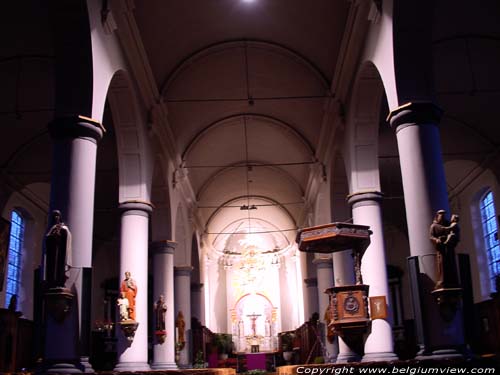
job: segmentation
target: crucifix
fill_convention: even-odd
[[[251,320],[252,321],[251,326],[252,332],[254,337],[255,335],[256,337],[256,321],[259,316],[261,316],[261,314],[255,314],[255,312],[252,314],[247,315]]]

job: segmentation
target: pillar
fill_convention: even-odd
[[[88,362],[90,326],[90,294],[83,294],[83,269],[92,267],[93,217],[97,144],[103,137],[104,129],[97,121],[81,116],[70,116],[55,119],[48,127],[53,143],[53,154],[51,184],[50,210],[60,210],[64,221],[72,234],[72,259],[66,287],[75,294],[69,314],[63,322],[57,323],[50,314],[46,316],[45,332],[44,366],[47,372],[70,373],[85,371],[94,372]]]
[[[167,333],[164,343],[159,342],[154,336],[153,341],[153,362],[151,366],[154,370],[176,369],[178,368],[175,362],[175,318],[174,295],[174,251],[176,246],[175,242],[165,240],[163,241],[156,241],[151,243],[150,248],[153,254],[154,276],[154,286],[153,291],[154,299],[156,300],[163,294],[167,309],[165,316],[165,326]]]
[[[176,308],[175,313],[176,318],[178,313],[181,310],[184,317],[185,323],[185,343],[184,348],[180,351],[178,364],[180,368],[187,368],[191,367],[191,360],[190,356],[191,346],[191,304],[190,295],[192,266],[177,266],[174,268],[175,284],[175,304]]]
[[[422,349],[420,354],[424,355],[451,356],[456,355],[464,343],[461,312],[459,310],[452,321],[445,321],[439,313],[438,307],[430,293],[435,285],[437,275],[436,270],[435,250],[429,239],[429,229],[435,214],[438,210],[443,209],[449,214],[449,207],[438,125],[442,112],[436,105],[430,102],[406,103],[390,113],[388,119],[396,134],[399,153],[406,212],[410,250],[412,256],[418,256],[420,273],[419,277],[420,285],[412,285],[412,289],[418,288],[424,301],[421,305],[421,315],[414,318],[422,320],[424,337],[420,338]]]
[[[115,371],[146,371],[151,369],[148,363],[148,243],[149,216],[152,211],[152,206],[149,202],[137,201],[127,201],[118,205],[121,213],[120,256],[120,283],[124,278],[125,272],[130,272],[137,285],[137,293],[135,302],[136,308],[136,320],[139,324],[135,333],[133,341],[129,342],[118,324],[116,328],[118,360]]]
[[[364,284],[369,285],[369,297],[380,296],[384,296],[386,301],[387,319],[372,319],[371,328],[371,332],[366,339],[364,347],[364,355],[361,361],[383,361],[396,360],[397,356],[394,353],[392,330],[392,322],[385,256],[385,250],[383,234],[382,216],[380,203],[382,198],[382,194],[376,191],[370,192],[354,193],[349,196],[348,201],[352,208],[353,222],[356,224],[369,225],[372,232],[370,245],[368,246],[362,259],[362,266],[361,268]]]
[[[192,317],[195,318],[202,324],[202,311],[204,311],[203,305],[203,288],[204,284],[200,283],[191,283],[191,290],[192,312]]]
[[[354,266],[353,258],[351,249],[344,251],[336,252],[332,254],[334,270],[334,285],[336,286],[355,285]],[[349,343],[339,336],[338,337],[338,354],[336,363],[341,363],[354,362],[358,361],[360,357],[353,348],[350,347]]]
[[[319,302],[318,293],[318,282],[316,277],[310,277],[312,278],[307,278],[303,280],[305,284],[306,288],[305,297],[305,301],[306,301],[304,310],[305,320],[309,320],[314,312],[320,313],[318,306],[318,300]]]
[[[333,268],[332,259],[329,255],[328,257],[319,257],[314,259],[312,263],[316,265],[317,273],[317,288],[319,315],[320,327],[320,331],[323,348],[325,362],[330,363],[336,360],[338,352],[338,346],[335,341],[331,344],[326,337],[327,331],[324,316],[329,304],[329,298],[327,294],[325,294],[325,290],[333,286]]]

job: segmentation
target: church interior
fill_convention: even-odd
[[[0,372],[35,371],[62,373],[233,368],[237,372],[260,369],[279,372],[280,366],[321,364],[330,365],[476,359],[499,361],[500,309],[500,182],[500,37],[500,2],[363,0],[28,0],[4,4],[0,17],[0,122],[4,133],[0,141],[0,353]]]

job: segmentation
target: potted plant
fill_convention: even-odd
[[[220,359],[223,360],[227,359],[229,354],[232,352],[232,335],[230,334],[216,334],[214,339],[214,343],[217,348],[219,356]]]
[[[199,350],[196,354],[194,362],[193,368],[204,368],[206,367],[204,355],[203,351]]]
[[[284,360],[288,362],[290,362],[293,356],[293,344],[295,337],[295,333],[290,331],[291,332],[286,332],[281,335],[281,340],[283,355]]]

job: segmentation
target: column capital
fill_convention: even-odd
[[[331,267],[333,271],[333,267],[332,258],[331,256],[325,257],[326,256],[323,256],[313,259],[312,263],[315,264],[318,269],[323,268],[327,268]]]
[[[152,241],[149,246],[150,250],[155,254],[174,254],[175,249],[177,245],[177,242],[168,240],[161,240],[157,241]]]
[[[433,125],[437,125],[442,117],[443,110],[434,103],[429,101],[430,102],[409,102],[400,106],[389,113],[387,120],[393,129],[397,132],[408,126],[429,124]]]
[[[101,140],[105,132],[103,125],[96,120],[80,115],[76,115],[72,116],[59,117],[50,122],[48,126],[49,132],[53,139],[78,138],[86,138],[91,140],[96,143]]]
[[[193,267],[188,265],[183,265],[185,266],[175,266],[174,269],[174,275],[177,276],[190,276],[194,268]]]
[[[347,196],[347,200],[348,204],[352,206],[352,208],[356,207],[374,205],[379,205],[379,203],[383,198],[383,193],[376,191],[362,191],[360,192],[356,192],[351,194]]]
[[[148,218],[154,207],[150,202],[138,200],[127,200],[129,201],[120,202],[118,207],[122,215],[133,215],[148,216]]]
[[[306,287],[317,287],[318,283],[318,281],[316,277],[311,277],[303,280],[306,285]]]

